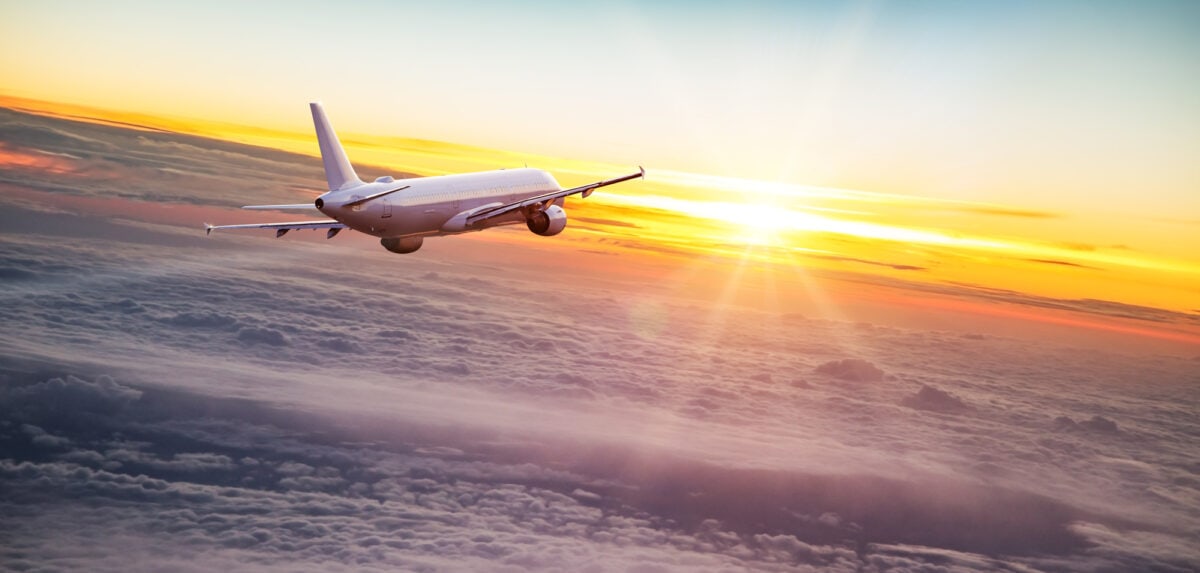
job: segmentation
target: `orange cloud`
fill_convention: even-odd
[[[58,175],[75,173],[75,167],[71,158],[63,155],[40,151],[17,148],[4,142],[0,142],[0,168],[7,169],[21,169],[45,172]]]
[[[1022,321],[1072,327],[1102,332],[1120,334],[1200,346],[1200,328],[1183,325],[1149,325],[1137,319],[1127,319],[1039,307],[1034,308],[1002,303],[966,300],[943,297],[917,297],[909,295],[892,294],[888,298],[891,303],[920,308],[948,310]]]

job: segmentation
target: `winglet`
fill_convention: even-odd
[[[640,165],[639,166],[640,178],[644,179],[645,173],[644,167]]]
[[[329,188],[332,191],[344,188],[351,185],[362,183],[356,174],[333,128],[324,111],[321,102],[311,102],[310,106]]]
[[[206,236],[211,235],[211,232],[214,228],[214,226],[210,224],[206,223],[205,224]]]

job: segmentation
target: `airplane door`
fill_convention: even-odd
[[[381,218],[390,218],[392,215],[392,206],[389,198],[385,198],[382,202],[382,211]]]

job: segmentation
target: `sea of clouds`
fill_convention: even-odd
[[[716,305],[624,278],[561,270],[551,250],[542,257],[510,255],[511,245],[462,238],[438,239],[439,250],[400,257],[362,240],[274,240],[262,235],[204,237],[204,232],[0,197],[0,560],[0,569],[41,570],[771,571],[1190,571],[1200,567],[1200,362],[1189,357],[1090,350],[983,334],[916,330]],[[6,112],[0,131],[8,147],[69,155],[83,173],[99,162],[126,170],[103,185],[145,200],[164,180],[180,181],[170,199],[194,205],[242,204],[231,186],[255,169],[258,179],[312,159],[167,134],[79,124]],[[48,176],[12,167],[0,172],[0,183],[36,193],[103,196],[76,175]],[[292,202],[290,179],[261,202]]]

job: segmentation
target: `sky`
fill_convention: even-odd
[[[264,2],[249,6],[239,3],[5,3],[3,68],[7,91],[15,95],[141,112],[307,131],[300,104],[322,98],[347,131],[450,141],[574,158],[584,158],[758,179],[964,199],[1017,201],[1041,208],[1097,209],[1144,214],[1197,210],[1195,157],[1200,148],[1200,118],[1194,104],[1200,81],[1194,62],[1200,43],[1193,32],[1200,10],[1191,2],[1013,2],[948,5],[939,2],[575,3]]]
[[[590,3],[296,3],[6,2],[0,27],[0,92],[30,108],[85,106],[87,114],[314,154],[305,102],[323,100],[356,160],[423,175],[529,164],[551,170],[567,185],[644,166],[651,175],[643,187],[614,189],[595,203],[610,219],[642,217],[642,234],[694,253],[724,253],[782,265],[851,266],[880,274],[906,270],[917,283],[961,283],[1066,299],[1096,299],[1193,313],[1200,303],[1200,162],[1200,72],[1195,65],[1200,8],[1189,2],[1014,2],[954,4],[931,2]],[[694,225],[649,217],[648,212],[683,213]]]

